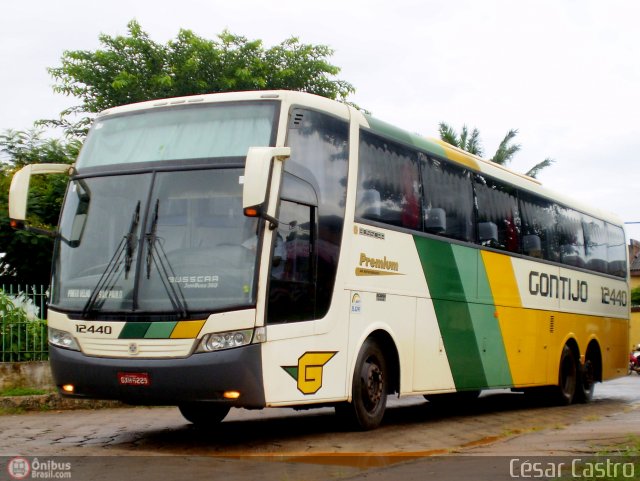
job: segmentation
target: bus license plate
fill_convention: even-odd
[[[120,385],[135,386],[150,386],[151,382],[149,374],[144,372],[135,373],[125,372],[118,372],[118,380]]]

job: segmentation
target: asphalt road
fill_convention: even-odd
[[[512,479],[508,462],[514,456],[585,455],[598,450],[598,446],[640,432],[640,376],[633,375],[598,385],[592,404],[550,407],[532,403],[522,395],[505,391],[485,392],[476,402],[460,407],[435,406],[418,397],[391,401],[382,426],[373,432],[351,432],[343,429],[330,408],[305,411],[270,409],[259,411],[233,410],[216,430],[198,429],[183,419],[176,408],[128,408],[31,413],[0,416],[0,458],[5,464],[18,455],[41,467],[46,460],[67,460],[73,468],[72,479],[159,479],[223,479],[232,480],[417,479],[462,479],[466,474],[480,480],[482,468],[493,469],[486,479]],[[614,425],[616,430],[604,439],[598,436]],[[0,479],[9,479],[6,469],[0,466]]]

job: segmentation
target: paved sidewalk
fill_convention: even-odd
[[[463,454],[472,455],[531,456],[573,456],[587,454],[593,454],[604,451],[615,453],[617,447],[635,439],[636,444],[640,438],[640,403],[635,403],[628,406],[624,411],[584,420],[558,429],[549,429],[506,438],[489,445],[474,447],[464,450]]]

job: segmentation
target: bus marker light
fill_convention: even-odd
[[[67,393],[73,393],[75,389],[74,385],[70,384],[66,384],[62,386],[62,390]]]
[[[248,217],[259,217],[259,213],[257,209],[252,207],[249,207],[244,209],[244,215]]]
[[[240,396],[240,392],[236,391],[226,391],[225,393],[224,391],[223,397],[227,399],[238,399]]]

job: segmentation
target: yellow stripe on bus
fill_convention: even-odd
[[[514,270],[509,256],[486,251],[482,251],[481,254],[491,291],[495,308],[495,312],[500,328],[511,375],[514,386],[520,386],[543,380],[538,378],[537,371],[542,377],[546,374],[544,368],[533,361],[537,358],[540,344],[539,335],[535,332],[539,327],[537,320],[538,312],[523,309]]]
[[[170,339],[193,339],[197,337],[200,331],[205,324],[206,320],[199,320],[195,321],[182,321],[178,322],[171,335]]]
[[[481,169],[477,161],[469,154],[463,151],[459,151],[453,147],[449,144],[439,139],[429,139],[444,147],[445,153],[447,158],[455,162],[473,170],[478,171]]]

